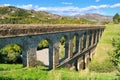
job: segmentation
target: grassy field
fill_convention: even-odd
[[[109,25],[105,25],[107,26],[98,44],[96,50],[96,54],[95,54],[91,64],[90,63],[90,68],[93,67],[92,70],[97,71],[94,69],[97,69],[99,73],[100,72],[108,72],[109,70],[109,72],[114,70],[114,66],[113,65],[109,60],[109,58],[108,53],[112,51],[113,50],[112,43],[112,39],[118,36],[117,34],[120,33],[120,25],[114,24],[107,24]]]
[[[67,69],[58,69],[50,71],[47,71],[47,69],[43,67],[40,66],[36,68],[22,68],[22,66],[17,64],[18,65],[13,64],[13,65],[4,64],[0,64],[0,80],[118,80],[118,77],[114,75],[116,74],[102,73],[96,73],[92,72],[92,73],[84,71],[76,72],[78,71],[71,71]],[[6,67],[3,66],[8,66]]]
[[[98,45],[96,50],[96,54],[95,54],[93,59],[89,67],[87,68],[91,68],[91,67],[95,69],[99,69],[98,70],[98,72],[94,72],[97,70],[90,71],[86,69],[87,70],[79,71],[79,72],[71,70],[65,69],[58,69],[49,71],[44,67],[40,66],[35,68],[22,68],[22,65],[18,64],[14,65],[16,64],[8,65],[10,64],[0,64],[0,80],[120,80],[120,76],[118,76],[116,75],[117,71],[109,72],[104,71],[104,70],[109,69],[111,70],[112,68],[114,71],[114,68],[110,62],[109,64],[109,57],[107,53],[113,49],[112,44],[111,46],[112,39],[113,37],[117,37],[116,36],[120,31],[120,25],[112,25],[114,24],[110,25],[109,23],[106,28],[100,41]],[[103,71],[99,71],[100,70],[102,70],[103,68]]]

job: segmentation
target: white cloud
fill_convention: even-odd
[[[42,7],[37,10],[39,10],[51,12],[55,14],[64,15],[73,15],[82,14],[90,12],[91,13],[98,13],[99,11],[97,10],[102,9],[109,7],[107,6],[109,5],[101,5],[99,6],[90,6],[83,8],[76,7],[74,6],[60,7]]]
[[[2,6],[10,6],[10,4],[5,4]]]
[[[21,5],[16,7],[18,7],[26,9],[32,9],[34,6],[31,4],[27,4],[29,5]]]
[[[108,8],[108,5],[101,5],[97,6],[90,6],[83,8],[79,8],[83,11],[96,10],[106,8]]]
[[[34,9],[32,10],[36,10],[40,7],[36,5],[34,7],[32,4],[28,4],[26,5],[17,5],[17,7],[26,9],[30,10]]]
[[[12,5],[20,8],[22,8],[30,10],[32,9],[37,11],[42,10],[40,11],[45,11],[56,14],[63,15],[75,15],[79,14],[92,13],[104,13],[103,9],[110,9],[119,8],[120,7],[120,3],[115,3],[117,4],[109,5],[105,4],[96,6],[94,5],[89,6],[82,8],[74,6],[70,6],[60,7],[55,6],[57,7],[41,7],[37,5],[27,4],[29,5]],[[7,6],[7,5],[11,5],[9,4],[3,4]]]
[[[110,8],[120,8],[120,3],[116,3],[118,4],[111,5]]]
[[[66,2],[62,2],[62,4],[68,5],[72,5],[74,3]]]
[[[101,0],[96,0],[94,1],[99,2]]]

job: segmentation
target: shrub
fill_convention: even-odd
[[[113,22],[116,24],[120,23],[120,16],[117,12],[113,17]]]
[[[102,62],[100,62],[100,63],[96,61],[97,62],[92,62],[89,66],[90,71],[101,72],[113,72],[111,71],[115,70],[115,66],[113,64],[110,60],[106,60]]]
[[[120,36],[118,36],[118,37],[113,39],[112,44],[114,48],[114,50],[113,51],[109,53],[111,61],[115,64],[113,65],[120,67]]]
[[[60,40],[61,45],[64,45],[66,40],[65,41],[65,37],[62,37]]]
[[[37,66],[44,66],[44,63],[40,61],[37,61]]]
[[[46,40],[42,40],[38,45],[38,50],[45,48],[48,48],[49,46],[48,41]]]
[[[0,63],[21,63],[22,62],[21,57],[21,50],[20,46],[19,46],[16,44],[11,44],[13,45],[8,45],[1,49],[0,52]]]

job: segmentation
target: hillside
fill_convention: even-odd
[[[100,24],[105,21],[107,22],[112,21],[112,18],[114,17],[110,16],[106,16],[98,14],[92,14],[78,15],[70,17],[71,16],[62,16],[55,14],[49,13],[44,11],[40,11],[28,10],[23,9],[12,6],[1,6],[0,9],[0,24],[94,24],[98,23]]]
[[[95,24],[95,22],[93,21],[88,20],[83,18],[79,18],[79,19],[66,16],[62,16],[54,14],[49,13],[44,11],[40,11],[28,10],[23,9],[11,6],[1,6],[0,9],[0,24]]]
[[[108,21],[106,22],[112,21],[113,16],[112,18],[112,16],[107,16],[94,13],[95,14],[91,14],[79,15],[74,16],[77,18],[83,18],[94,21],[100,23],[104,21]]]
[[[17,8],[12,6],[9,6],[5,7],[0,7],[0,23],[32,23],[36,22],[37,23],[39,21],[46,21],[48,19],[58,19],[61,17],[58,15],[56,15],[48,13],[43,11],[39,11],[37,12],[33,10],[27,10],[19,8]]]

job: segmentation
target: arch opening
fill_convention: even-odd
[[[78,34],[74,34],[73,41],[73,55],[77,53],[78,52],[78,48],[79,44]]]
[[[96,42],[96,30],[94,33],[93,44],[97,43]]]
[[[62,36],[60,39],[59,44],[59,62],[61,62],[67,58],[67,53],[68,55],[67,50],[67,37],[66,36]]]
[[[37,61],[38,65],[43,66],[47,68],[49,68],[49,63],[50,65],[49,61],[49,57],[50,55],[49,54],[49,50],[50,40],[48,39],[42,39],[38,44],[36,53],[37,57]]]
[[[90,47],[92,44],[92,32],[90,32],[89,37],[89,42],[87,43],[89,43],[88,47]]]
[[[82,49],[83,51],[86,47],[86,41],[87,33],[84,33],[82,39]]]
[[[83,35],[81,35],[80,40],[80,52],[82,52],[83,48]]]

